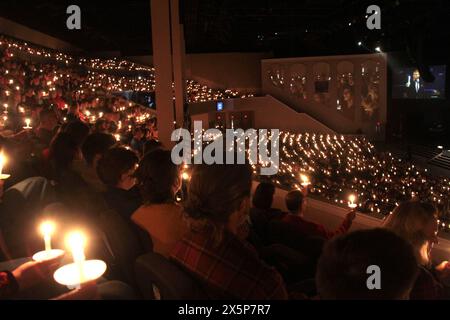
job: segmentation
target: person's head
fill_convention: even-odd
[[[345,101],[348,101],[352,99],[353,97],[353,95],[351,89],[349,87],[345,87],[343,90],[343,97]]]
[[[215,237],[219,242],[224,229],[236,234],[239,228],[246,220],[249,212],[252,177],[252,173],[251,166],[247,164],[232,164],[226,165],[214,164],[210,165],[203,164],[199,165],[194,165],[188,187],[187,199],[184,204],[184,210],[186,214],[194,224],[214,226]]]
[[[82,150],[83,156],[88,165],[96,169],[97,161],[102,157],[105,152],[116,144],[116,139],[112,135],[104,133],[93,133],[88,136],[82,146]]]
[[[141,140],[144,136],[144,130],[142,128],[138,127],[136,127],[133,132],[133,138],[137,140]]]
[[[49,151],[49,158],[52,165],[54,169],[59,170],[69,169],[71,165],[74,160],[81,158],[81,154],[79,145],[73,140],[71,136],[66,133],[60,133],[55,136],[50,144]]]
[[[378,228],[375,229],[359,230],[335,238],[327,243],[318,262],[316,274],[316,284],[318,293],[321,299],[352,299],[377,299],[390,300],[407,299],[416,279],[418,268],[413,249],[409,243],[389,230]],[[369,285],[380,285],[381,289],[373,288],[369,290]],[[379,271],[379,279],[375,279]]]
[[[143,199],[146,204],[158,204],[174,202],[176,194],[181,187],[180,168],[172,162],[171,155],[171,151],[159,149],[145,155],[139,164],[136,174],[138,183]]]
[[[150,139],[145,142],[143,146],[143,154],[145,155],[155,150],[162,148],[162,144],[160,142],[153,139]]]
[[[285,203],[287,208],[290,213],[294,214],[301,215],[303,210],[303,201],[304,197],[303,193],[299,190],[293,190],[289,192],[288,192],[285,197]]]
[[[420,73],[418,69],[415,69],[413,72],[413,79],[414,81],[419,79],[420,77]]]
[[[438,219],[436,210],[432,205],[417,201],[409,201],[401,204],[394,209],[391,215],[389,215],[383,225],[383,227],[393,231],[407,241],[413,246],[418,261],[423,265],[429,265],[431,262],[430,252],[434,243],[438,243],[437,231],[438,233]]]
[[[76,121],[72,121],[63,126],[61,130],[71,136],[73,140],[75,140],[79,146],[83,145],[84,142],[88,136],[90,132],[90,129],[88,125],[78,120]]]
[[[58,123],[58,120],[56,115],[54,111],[50,109],[44,109],[40,111],[39,115],[40,123],[40,127],[46,129],[50,131],[54,130]]]
[[[266,182],[261,182],[256,188],[252,198],[252,203],[255,208],[263,210],[267,210],[271,208],[272,206],[273,198],[275,191],[275,187],[272,183]]]
[[[105,185],[122,189],[127,190],[131,189],[136,183],[134,175],[139,160],[134,152],[121,147],[116,147],[108,150],[99,160],[97,166],[97,173],[100,179]]]
[[[98,118],[95,124],[95,132],[106,133],[108,129],[108,121],[104,119],[100,118],[99,120]]]

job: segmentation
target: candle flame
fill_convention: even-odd
[[[53,222],[49,221],[45,221],[40,225],[40,229],[41,233],[45,236],[51,236],[53,233],[55,229],[55,225]]]

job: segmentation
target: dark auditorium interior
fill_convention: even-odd
[[[215,301],[245,301],[228,312],[235,315],[274,316],[280,309],[269,310],[279,300],[289,300],[289,306],[310,300],[450,300],[450,195],[450,92],[449,88],[450,42],[450,1],[438,0],[333,0],[235,0],[23,1],[1,0],[0,5],[0,300],[148,300],[202,301],[204,306]],[[210,316],[213,310],[198,308],[193,305],[163,305],[177,314]]]

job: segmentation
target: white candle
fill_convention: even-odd
[[[77,267],[79,272],[79,283],[82,283],[84,280],[84,272],[83,267],[85,260],[84,248],[85,242],[85,237],[79,232],[72,232],[67,238],[67,242],[72,254],[74,260],[74,264],[78,266]]]
[[[309,179],[306,175],[302,174],[300,174],[300,178],[302,182],[301,183],[302,186],[305,187],[309,185],[310,183]]]
[[[49,254],[52,249],[51,248],[51,237],[54,231],[55,227],[54,223],[53,223],[49,221],[45,221],[47,222],[43,222],[40,227],[41,233],[43,234],[44,238],[45,247],[45,251]]]
[[[348,203],[349,208],[353,208],[352,209],[356,208],[357,205],[354,203],[356,199],[356,196],[353,194],[352,193],[349,197],[349,205]]]

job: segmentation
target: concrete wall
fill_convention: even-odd
[[[41,46],[70,53],[77,53],[81,52],[81,49],[66,42],[56,38],[32,29],[7,19],[0,17],[0,33],[28,42]]]
[[[185,60],[186,78],[195,80],[212,88],[219,89],[229,88],[247,92],[260,92],[261,86],[261,60],[272,56],[267,53],[209,53],[205,54],[187,54]],[[133,61],[142,64],[149,65],[153,65],[153,56],[133,56],[127,58]]]
[[[385,54],[369,54],[365,55],[333,56],[262,60],[262,86],[263,92],[271,95],[283,102],[302,112],[306,112],[332,129],[342,133],[355,133],[360,130],[372,138],[378,140],[384,140],[384,130],[386,119],[387,62]],[[338,79],[351,73],[353,104],[348,108],[343,108],[344,100],[342,96],[343,86],[338,85]],[[364,94],[368,86],[370,76],[376,72],[372,79],[377,83],[374,90],[377,102],[375,112],[371,115],[363,105],[367,106],[367,94]],[[318,75],[323,75],[322,79],[329,80],[327,93],[321,93],[317,92],[315,84]],[[300,85],[292,79],[297,77],[305,77],[305,83]],[[297,88],[301,88],[302,95],[293,91]],[[380,126],[380,133],[376,128],[378,122]],[[370,88],[374,87],[372,81]],[[337,110],[340,105],[342,110]]]
[[[230,99],[224,100],[224,107],[223,111],[253,111],[254,117],[255,129],[273,129],[288,130],[295,133],[306,132],[327,133],[331,134],[335,132],[307,114],[298,112],[290,108],[278,100],[271,96],[267,95],[262,97],[256,97],[240,99]],[[206,102],[204,103],[196,103],[190,104],[190,111],[191,115],[210,113],[210,120],[214,119],[214,114],[216,110],[216,102]]]

